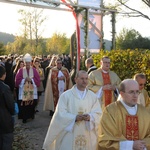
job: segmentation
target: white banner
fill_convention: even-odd
[[[99,14],[89,14],[89,19],[88,34],[88,41],[87,39],[88,43],[87,48],[89,49],[91,53],[92,53],[96,52],[95,53],[99,52],[100,48],[101,30],[101,15]],[[85,29],[84,23],[84,19],[82,15],[80,14],[79,13],[78,20],[79,18],[80,32],[80,44],[81,52],[83,52],[86,47],[85,44],[85,33],[84,29]]]

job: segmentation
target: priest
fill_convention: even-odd
[[[31,55],[27,53],[27,54],[24,55],[24,59],[25,65],[23,68],[19,69],[16,75],[15,80],[15,84],[19,89],[19,100],[20,110],[19,110],[21,115],[23,115],[19,117],[22,118],[23,123],[26,123],[27,121],[27,119],[34,119],[35,109],[35,105],[36,107],[38,97],[37,92],[37,87],[41,86],[40,85],[40,77],[36,69],[31,66],[32,59]]]
[[[149,110],[150,110],[150,98],[148,94],[148,92],[145,88],[146,82],[146,75],[142,73],[138,73],[134,75],[134,80],[136,80],[138,82],[139,86],[140,93],[138,97],[138,102],[137,103],[141,104]]]
[[[94,92],[97,96],[99,99],[102,109],[103,110],[106,106],[115,101],[116,101],[119,93],[118,92],[118,87],[121,81],[117,74],[113,71],[110,70],[110,65],[111,61],[109,57],[107,56],[103,56],[100,62],[101,67],[96,70],[92,71],[89,75],[89,77],[88,88]]]
[[[50,71],[47,81],[46,85],[45,94],[44,105],[43,110],[47,110],[50,111],[50,116],[52,116],[54,112],[58,102],[58,100],[61,94],[65,91],[71,88],[72,86],[72,82],[67,68],[63,67],[62,60],[58,57],[55,62],[56,64],[56,66],[50,69]]]
[[[86,88],[88,80],[88,74],[84,71],[79,71],[77,74],[75,81],[76,81],[76,85],[75,85],[69,90],[65,92],[60,96],[56,110],[52,119],[43,145],[43,149],[46,150],[97,150],[98,142],[97,135],[98,129],[98,125],[100,120],[101,112],[101,108],[98,100],[95,94],[91,91]]]
[[[137,103],[139,92],[139,87],[138,82],[132,79],[126,79],[121,82],[120,87],[120,96],[119,100],[109,105],[105,108],[100,121],[99,132],[99,145],[98,150],[149,150],[150,148],[150,116],[149,112],[145,109],[145,107]]]

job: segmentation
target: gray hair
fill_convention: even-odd
[[[84,70],[81,70],[76,73],[76,77],[77,79],[80,75],[81,74],[86,74],[88,73]]]
[[[142,73],[138,73],[136,74],[135,74],[133,78],[135,79],[133,80],[137,80],[138,78],[145,79],[146,79],[146,75]]]

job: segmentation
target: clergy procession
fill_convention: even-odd
[[[21,124],[24,125],[35,121],[36,116],[39,112],[38,107],[42,95],[44,95],[44,100],[42,108],[42,111],[48,112],[47,118],[49,118],[49,124],[40,150],[150,150],[150,100],[148,92],[145,88],[147,78],[145,74],[141,72],[135,74],[133,78],[128,78],[121,80],[119,76],[112,70],[110,70],[111,60],[108,56],[103,56],[99,61],[100,68],[96,66],[92,57],[86,59],[85,62],[86,70],[77,70],[75,75],[73,78],[71,73],[72,69],[72,63],[69,55],[50,55],[41,57],[37,56],[32,56],[28,53],[23,55],[13,55],[0,57],[0,150],[13,150],[14,134],[16,119],[21,120]]]

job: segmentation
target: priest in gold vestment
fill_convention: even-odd
[[[110,58],[106,56],[104,56],[101,60],[101,67],[96,70],[92,71],[89,75],[89,79],[88,88],[94,92],[98,97],[99,98],[102,109],[102,110],[108,105],[116,100],[119,93],[118,92],[118,85],[119,85],[121,81],[117,74],[115,72],[111,71],[110,70]]]
[[[88,81],[88,74],[84,71],[79,71],[79,72],[76,77],[76,85],[62,94],[59,99],[56,109],[47,132],[43,147],[44,150],[97,150],[98,142],[97,136],[98,131],[98,127],[101,113],[102,113],[100,105],[96,95],[91,91],[87,89],[86,90],[86,86]]]
[[[139,86],[140,93],[138,97],[138,102],[136,103],[141,104],[149,110],[150,110],[150,98],[148,94],[147,90],[144,89],[146,82],[146,75],[142,73],[138,73],[134,75],[134,80],[136,80],[138,82]]]
[[[139,87],[138,82],[132,79],[126,79],[121,82],[120,87],[120,92],[121,98],[117,101],[109,105],[105,108],[100,121],[99,132],[99,145],[98,150],[150,150],[150,115],[148,111],[141,105],[136,103],[138,102],[137,101],[139,93]]]

